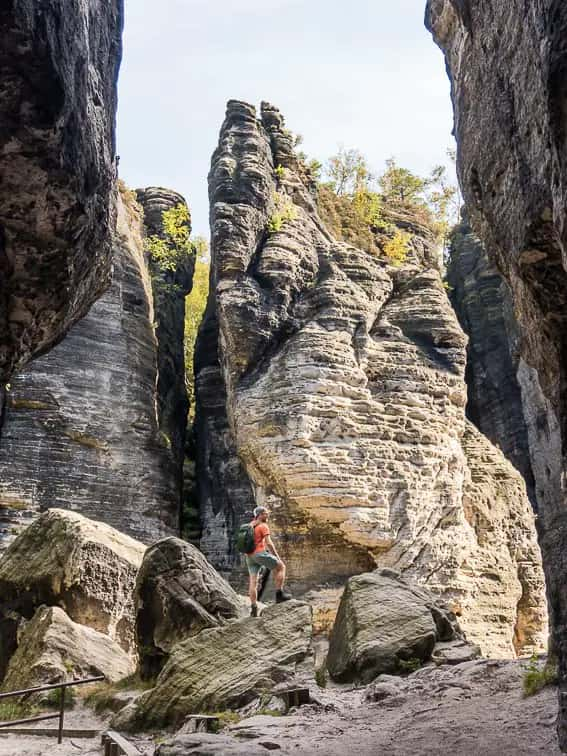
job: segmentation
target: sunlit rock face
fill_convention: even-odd
[[[114,216],[116,82],[121,54],[122,0],[69,0],[64,3],[53,0],[38,3],[33,0],[5,0],[0,11],[0,67],[2,71],[0,115],[0,385],[6,382],[14,369],[53,346],[76,320],[84,315],[109,284]]]
[[[560,658],[560,702],[559,734],[561,746],[567,750],[567,570],[564,557],[567,522],[565,496],[565,425],[567,418],[565,383],[567,364],[565,349],[567,273],[566,246],[567,152],[565,148],[567,76],[567,5],[557,0],[538,0],[532,2],[484,0],[476,3],[451,0],[429,0],[425,20],[445,55],[452,88],[460,179],[473,227],[509,283],[521,332],[521,379],[526,417],[531,418],[534,443],[539,449],[539,467],[533,471],[543,499],[539,507],[539,525],[545,565],[554,642]]]
[[[183,380],[183,345],[184,295],[191,282],[193,255],[180,255],[178,268],[161,274],[153,269],[145,249],[143,214],[132,193],[123,189],[118,200],[118,223],[115,235],[113,280],[110,288],[57,346],[13,377],[7,397],[0,446],[0,551],[41,511],[53,506],[69,509],[104,522],[146,543],[178,532],[181,495],[180,484],[183,461],[177,450],[183,443],[188,408]],[[160,353],[181,355],[180,383],[160,382]],[[170,294],[168,306],[158,309],[165,344],[158,343],[156,324],[158,316],[154,289],[166,286]],[[184,200],[171,192],[170,206]],[[179,277],[179,286],[169,279]],[[160,395],[160,385],[168,388]]]
[[[233,530],[257,502],[269,505],[293,587],[298,591],[342,584],[345,578],[378,565],[394,567],[446,597],[460,615],[463,628],[488,653],[511,656],[515,649],[539,646],[545,626],[542,574],[531,509],[522,479],[486,439],[476,440],[465,418],[466,390],[464,375],[467,343],[441,283],[432,236],[414,227],[407,261],[397,268],[385,258],[335,240],[324,227],[279,111],[264,103],[259,121],[251,105],[230,101],[211,169],[212,289],[197,349],[197,418],[203,535],[201,547],[216,567],[233,574],[238,563],[233,544]],[[290,207],[287,220],[276,229],[273,222],[282,208]]]

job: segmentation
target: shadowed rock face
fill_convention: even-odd
[[[520,359],[520,336],[509,288],[494,264],[489,258],[481,241],[474,234],[466,217],[453,233],[446,277],[450,287],[450,298],[463,329],[469,338],[466,373],[468,392],[467,414],[475,424],[505,455],[523,475],[531,502],[537,508],[535,484],[530,455],[529,435],[522,403],[522,390],[517,376]]]
[[[39,4],[33,0],[6,0],[0,9],[1,69],[0,133],[0,383],[5,383],[14,369],[53,346],[109,285],[114,209],[116,81],[121,54],[122,0],[48,0]]]
[[[146,543],[178,532],[181,489],[182,456],[177,452],[184,436],[187,406],[183,377],[184,295],[192,272],[193,257],[181,256],[179,279],[183,285],[176,285],[169,306],[160,310],[161,328],[156,335],[165,334],[167,342],[162,350],[156,338],[153,288],[164,285],[173,290],[167,279],[176,276],[177,270],[151,276],[143,241],[142,216],[130,192],[121,194],[115,250],[113,282],[110,288],[58,346],[13,377],[8,397],[0,446],[0,549],[8,544],[18,530],[46,508],[57,505],[103,521]],[[165,363],[168,377],[174,367],[179,370],[179,380],[160,383],[158,366]],[[164,383],[167,390],[160,395],[159,390]],[[179,319],[168,324],[168,317]],[[181,199],[173,193],[175,204]]]
[[[532,2],[485,0],[477,2],[429,0],[425,20],[445,55],[452,88],[460,180],[473,226],[510,285],[521,333],[522,375],[525,412],[539,432],[541,466],[533,471],[542,496],[539,508],[539,520],[555,646],[560,656],[561,715],[558,723],[561,747],[567,750],[567,570],[564,555],[567,526],[567,512],[564,489],[565,465],[564,440],[567,420],[566,375],[567,262],[566,258],[567,154],[565,138],[567,133],[567,5],[559,0],[538,0]]]
[[[466,442],[472,432],[465,421],[466,386],[464,380],[466,342],[434,266],[434,243],[430,235],[414,227],[408,260],[400,267],[389,266],[387,259],[335,240],[324,227],[278,111],[264,103],[259,122],[252,106],[230,101],[210,173],[212,252],[212,288],[197,350],[197,416],[203,537],[200,545],[213,564],[228,572],[239,564],[233,549],[234,526],[257,502],[270,505],[279,543],[295,591],[342,584],[346,577],[380,566],[391,566],[444,595],[460,614],[464,630],[489,653],[512,655],[514,628],[531,625],[536,646],[544,629],[543,584],[531,510],[519,475],[487,441],[485,446]],[[531,607],[539,606],[539,615],[520,620],[523,594]],[[476,496],[481,468],[488,467],[488,489]],[[272,228],[282,208],[292,207],[279,231]]]

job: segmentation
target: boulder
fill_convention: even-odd
[[[297,601],[291,601],[266,608],[260,618],[247,618],[221,627],[205,630],[175,646],[153,689],[142,695],[132,708],[128,719],[120,717],[120,727],[131,730],[180,725],[192,713],[214,712],[242,706],[287,683],[293,684],[303,674],[309,672],[312,677],[312,652],[311,647],[312,627],[310,606]]]
[[[135,592],[136,616],[136,631],[141,675],[146,679],[156,676],[163,666],[175,644],[207,628],[215,627],[239,616],[241,609],[240,599],[233,589],[216,571],[196,547],[178,538],[170,537],[159,541],[147,550],[137,576]]]
[[[327,665],[331,676],[338,682],[360,681],[366,684],[382,673],[387,674],[406,671],[429,660],[438,640],[452,640],[460,635],[454,616],[437,601],[428,591],[405,580],[393,570],[384,569],[354,577],[347,582],[331,634]]]
[[[13,652],[16,644],[15,636],[18,617],[31,619],[38,607],[43,605],[63,607],[72,620],[109,636],[128,652],[134,651],[134,627],[135,621],[133,596],[136,574],[141,563],[145,546],[105,524],[88,519],[74,512],[52,509],[42,515],[17,537],[0,559],[0,648]]]
[[[61,608],[41,606],[20,633],[18,647],[10,661],[2,687],[5,691],[15,690],[40,685],[94,676],[104,675],[111,683],[135,673],[135,665],[131,657],[106,635],[72,621]]]
[[[436,665],[440,666],[444,664],[455,665],[465,662],[471,661],[480,657],[481,652],[479,647],[462,639],[458,639],[453,641],[436,643],[431,659]]]

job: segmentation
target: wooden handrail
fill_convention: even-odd
[[[61,688],[61,694],[59,714],[49,714],[37,716],[6,722],[0,722],[0,728],[10,727],[19,724],[59,718],[58,735],[58,745],[62,742],[66,689],[72,686],[95,682],[104,681],[105,676],[96,676],[98,677],[85,678],[81,680],[44,685],[16,691],[12,691],[5,693],[0,693],[0,699],[26,695],[27,696],[36,693]]]

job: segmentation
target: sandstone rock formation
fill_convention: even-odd
[[[198,475],[203,526],[202,549],[214,566],[230,573],[238,565],[233,543],[234,528],[256,503],[269,503],[294,590],[343,584],[347,577],[380,566],[393,567],[442,596],[456,610],[467,636],[487,653],[512,655],[515,629],[532,627],[517,650],[538,646],[544,631],[543,581],[532,513],[520,478],[494,447],[467,443],[465,364],[466,340],[448,301],[436,264],[432,234],[410,225],[411,241],[407,262],[396,268],[384,256],[333,239],[323,224],[280,113],[265,103],[259,121],[252,106],[230,101],[210,173],[213,284],[198,345],[196,362]],[[479,464],[486,466],[480,501],[475,500]]]
[[[41,606],[20,633],[18,647],[11,659],[2,686],[2,690],[9,691],[87,677],[103,675],[113,683],[134,673],[135,665],[131,657],[106,635],[72,621],[61,608]]]
[[[11,382],[0,441],[0,550],[39,512],[55,505],[101,520],[147,543],[160,537],[178,532],[181,497],[182,454],[187,411],[183,372],[183,350],[184,298],[192,271],[193,256],[181,252],[174,270],[150,270],[143,240],[142,218],[133,193],[122,188],[118,205],[118,223],[112,286],[58,346],[20,372]],[[149,189],[144,191],[152,230],[156,229],[158,208],[183,201],[177,194]],[[157,320],[164,344],[158,343],[153,323]],[[167,287],[167,306],[163,294],[154,297],[153,292]],[[171,380],[172,371],[179,372],[179,379]]]
[[[431,593],[405,580],[395,571],[384,569],[350,578],[342,597],[338,613],[330,638],[327,666],[332,677],[339,682],[360,681],[367,684],[380,674],[408,671],[416,663],[423,663],[430,660],[437,642],[463,641],[454,615],[438,602]],[[439,653],[448,653],[449,647],[443,646]]]
[[[490,0],[480,3],[428,0],[426,22],[444,53],[451,82],[458,150],[458,171],[472,225],[509,283],[522,338],[521,349],[528,386],[524,396],[525,416],[530,417],[542,443],[541,468],[533,471],[543,499],[539,502],[539,524],[546,575],[554,642],[560,658],[561,713],[559,723],[560,744],[567,750],[567,570],[563,553],[567,525],[564,488],[565,466],[564,438],[567,419],[565,336],[567,265],[565,260],[567,163],[564,134],[566,129],[565,92],[567,5],[553,0],[525,4],[517,0],[503,3]]]
[[[311,659],[311,611],[308,605],[295,601],[266,608],[259,619],[249,618],[221,627],[205,630],[175,646],[167,663],[157,679],[155,687],[140,697],[131,709],[128,723],[120,713],[120,727],[134,729],[181,725],[188,714],[220,711],[245,705],[287,682],[292,683],[305,668],[309,671]]]
[[[155,321],[156,325],[158,374],[157,383],[157,403],[160,429],[169,439],[174,458],[177,483],[181,490],[181,486],[185,441],[186,420],[189,408],[185,384],[184,343],[185,298],[191,290],[196,256],[182,252],[178,256],[175,267],[163,269],[150,257],[149,264],[152,277]],[[142,208],[146,236],[164,237],[163,222],[163,213],[177,206],[187,207],[186,200],[179,194],[169,189],[151,187],[137,190],[137,199]],[[188,236],[191,230],[190,221],[186,224]]]
[[[84,314],[109,283],[113,221],[113,186],[115,175],[115,139],[116,83],[121,54],[122,0],[97,0],[37,3],[32,0],[8,0],[0,11],[0,31],[3,41],[0,57],[3,85],[0,109],[0,241],[0,385],[7,381],[14,368],[21,366],[32,356],[48,349],[63,336],[68,327]]]
[[[170,537],[162,540],[148,548],[137,576],[135,593],[136,613],[136,630],[141,676],[146,679],[154,678],[167,660],[175,644],[207,628],[215,627],[239,616],[241,611],[240,599],[230,586],[212,567],[197,548],[177,538]]]
[[[498,446],[524,477],[532,505],[537,509],[537,502],[530,450],[530,439],[522,402],[522,389],[518,379],[520,359],[520,335],[509,288],[494,264],[489,258],[483,244],[473,233],[465,213],[462,222],[453,230],[446,278],[450,287],[450,298],[463,329],[469,338],[467,354],[466,378],[468,390],[467,415],[491,442]]]
[[[16,649],[18,626],[23,618],[30,619],[41,605],[62,607],[73,621],[108,635],[129,652],[134,651],[134,604],[133,597],[136,574],[142,561],[145,546],[105,524],[93,521],[73,512],[54,509],[43,514],[18,537],[5,552],[0,560],[0,662],[5,666]],[[6,669],[0,667],[0,679]]]

